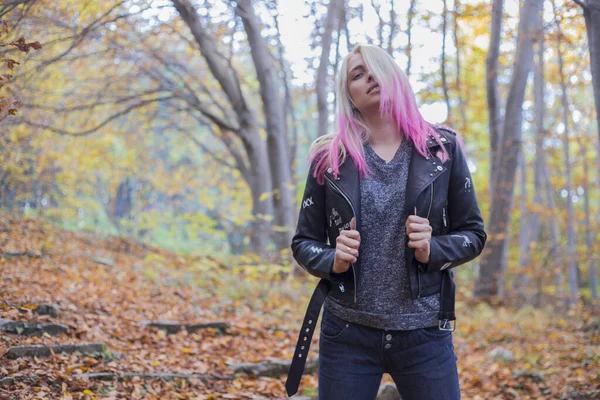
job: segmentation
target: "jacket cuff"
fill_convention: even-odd
[[[446,260],[442,258],[443,254],[438,243],[438,239],[436,236],[432,236],[430,243],[430,249],[429,264],[424,265],[426,273],[435,272],[439,272],[453,267],[453,263]]]

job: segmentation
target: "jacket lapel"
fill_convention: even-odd
[[[414,209],[417,205],[417,214],[423,217],[423,211],[418,209],[417,200],[422,191],[448,169],[441,160],[435,156],[431,155],[427,158],[420,154],[413,146],[413,149],[409,169],[405,198],[405,211],[406,215],[410,215],[414,214]],[[439,148],[439,145],[431,136],[427,142],[428,151],[432,154],[436,153],[436,148]],[[447,139],[440,135],[443,139],[447,144]],[[426,207],[429,204],[421,204],[422,207]]]

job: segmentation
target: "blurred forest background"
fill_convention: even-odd
[[[97,354],[87,359],[54,357],[52,363],[15,361],[0,367],[0,387],[21,382],[19,399],[36,398],[54,391],[66,399],[129,393],[130,398],[187,398],[190,389],[201,398],[251,398],[255,394],[283,396],[283,379],[226,377],[229,362],[291,357],[301,315],[313,283],[295,277],[289,250],[307,170],[306,154],[312,140],[335,129],[335,77],[342,58],[358,43],[375,43],[388,51],[410,77],[425,119],[452,127],[463,135],[489,239],[482,257],[458,269],[460,319],[457,342],[465,398],[598,398],[600,376],[598,350],[600,323],[592,310],[598,303],[598,254],[600,193],[600,0],[329,0],[0,0],[0,261],[2,272],[0,317],[41,322],[33,313],[43,301],[60,304],[73,341],[99,340],[124,354],[116,364]],[[178,371],[212,372],[214,383],[131,383],[93,385],[75,380],[70,373],[93,371],[159,371],[166,365]],[[145,319],[213,320],[227,318],[233,335],[182,333],[175,341],[159,331],[142,332],[137,324]],[[21,343],[58,343],[46,333],[40,340],[2,336],[0,351]],[[29,384],[32,371],[37,378],[48,375],[46,386]],[[571,313],[544,314],[542,309],[563,310],[570,305]],[[491,344],[506,346],[492,355],[486,355]],[[498,306],[516,306],[514,313]],[[307,385],[317,384],[313,373]]]
[[[319,135],[333,131],[334,81],[340,59],[358,42],[377,43],[392,54],[411,79],[426,118],[452,127],[463,135],[490,237],[486,251],[474,269],[463,269],[478,296],[503,295],[509,290],[529,302],[568,297],[571,304],[598,298],[597,260],[600,196],[597,116],[592,71],[599,66],[597,1],[540,1],[524,3],[524,13],[519,13],[519,1],[342,1],[203,1],[168,0],[84,1],[5,0],[0,9],[2,21],[2,127],[0,139],[0,209],[5,213],[39,217],[66,229],[124,236],[179,252],[220,257],[252,253],[286,264],[305,175],[307,146]]]

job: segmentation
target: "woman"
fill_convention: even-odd
[[[454,284],[451,269],[477,257],[484,247],[486,236],[465,156],[456,134],[446,128],[435,127],[424,120],[418,109],[414,94],[404,73],[384,50],[370,45],[359,45],[343,60],[338,79],[338,133],[315,140],[310,152],[311,165],[292,248],[296,261],[311,274],[322,278],[309,304],[286,385],[289,396],[296,392],[320,308],[325,303],[321,328],[319,356],[319,399],[375,399],[383,373],[389,373],[395,381],[403,400],[459,399],[460,393],[452,336],[454,316]]]

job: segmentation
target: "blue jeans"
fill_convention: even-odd
[[[403,400],[460,400],[460,392],[456,362],[457,358],[454,352],[451,332],[441,331],[436,327],[404,331],[389,331],[367,327],[347,322],[328,311],[324,311],[321,326],[318,373],[318,391],[320,400],[375,400],[383,373],[390,373],[397,387]]]

